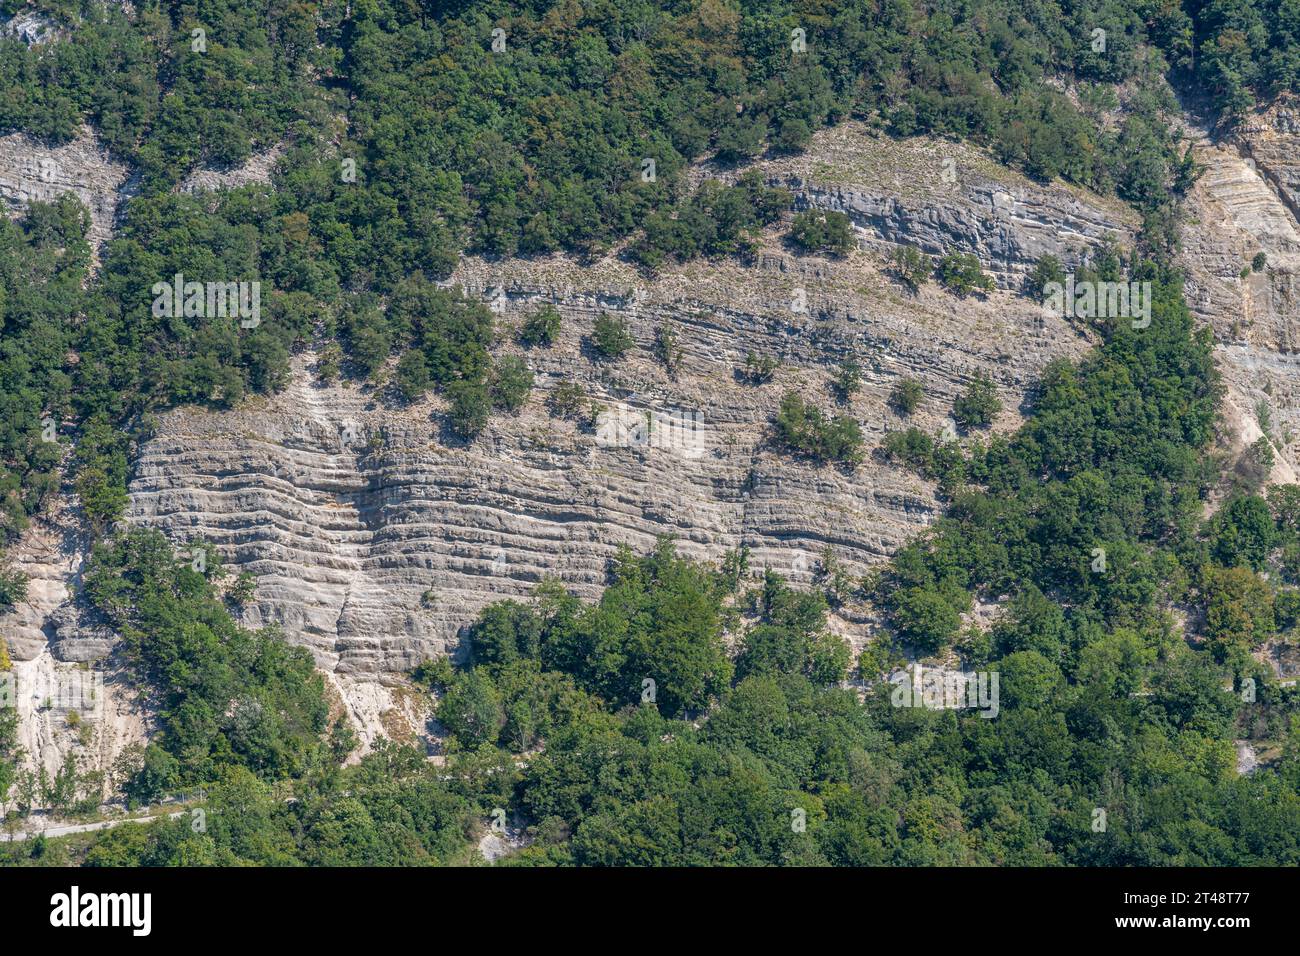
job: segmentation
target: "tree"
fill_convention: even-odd
[[[491,405],[488,388],[482,384],[468,381],[458,381],[451,384],[446,390],[450,405],[448,412],[448,421],[454,433],[464,439],[471,439],[481,432],[487,423]]]
[[[906,588],[896,592],[891,599],[892,619],[902,638],[922,651],[934,653],[947,646],[957,633],[961,621],[959,612],[937,591],[925,588]]]
[[[977,257],[969,253],[949,253],[940,259],[935,269],[935,277],[946,288],[960,296],[965,296],[976,290],[987,292],[994,288],[993,279],[983,272]]]
[[[1267,503],[1256,495],[1237,496],[1222,507],[1210,525],[1212,556],[1224,566],[1244,565],[1258,570],[1262,569],[1277,540],[1276,525]]]
[[[848,402],[856,392],[860,390],[862,382],[862,369],[858,362],[849,357],[840,363],[833,381],[832,387],[841,402]]]
[[[924,389],[921,383],[915,379],[905,378],[896,384],[891,392],[889,399],[889,405],[901,415],[911,415],[920,404],[924,396]]]
[[[1272,591],[1267,582],[1246,567],[1220,568],[1210,567],[1206,572],[1203,590],[1206,610],[1206,631],[1217,660],[1224,661],[1233,647],[1250,651],[1271,634],[1275,626]]]
[[[494,367],[490,387],[493,405],[513,413],[521,409],[526,402],[533,385],[534,375],[522,358],[511,356],[499,360]]]
[[[587,398],[586,390],[578,383],[564,381],[557,385],[550,399],[550,407],[552,414],[562,418],[569,419],[575,417],[582,408]]]
[[[519,342],[527,347],[551,347],[558,337],[561,326],[561,316],[553,306],[547,304],[525,320],[519,332]]]
[[[899,245],[894,251],[892,259],[895,271],[901,281],[915,294],[929,278],[934,268],[933,262],[917,248],[909,245]]]
[[[0,565],[0,608],[9,608],[25,600],[27,596],[28,584],[27,576],[18,569]]]
[[[852,465],[859,464],[863,457],[863,439],[860,426],[850,416],[837,416],[828,419],[816,406],[806,403],[798,393],[791,391],[784,394],[775,422],[776,437],[779,443],[792,451],[807,455],[819,461],[834,461]]]
[[[680,367],[683,356],[683,351],[678,342],[678,334],[674,328],[665,324],[655,327],[654,355],[664,366],[670,377],[675,377]]]
[[[475,669],[457,675],[437,707],[437,718],[464,748],[474,748],[481,744],[495,742],[505,723],[505,717],[497,690],[486,670]]]
[[[602,311],[595,321],[592,336],[592,345],[601,358],[611,359],[620,357],[635,344],[628,330],[626,322],[621,318],[612,316]]]
[[[811,209],[795,215],[788,237],[802,249],[809,252],[825,251],[842,256],[857,246],[849,216],[841,212]]]
[[[414,349],[405,353],[399,361],[395,373],[395,382],[403,398],[408,402],[416,400],[426,392],[432,381],[425,355],[420,351]]]
[[[1039,259],[1034,268],[1026,278],[1024,287],[1027,294],[1037,302],[1041,303],[1045,301],[1048,294],[1046,290],[1049,285],[1054,284],[1064,288],[1067,278],[1066,274],[1059,258],[1051,254],[1046,254]]]
[[[768,355],[760,355],[750,350],[746,356],[743,374],[744,379],[754,385],[763,384],[771,379],[780,363],[775,357]]]
[[[1000,412],[1002,407],[994,384],[986,374],[980,374],[970,383],[962,394],[953,403],[953,414],[958,423],[967,428],[989,426]]]

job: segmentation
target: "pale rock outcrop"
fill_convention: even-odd
[[[255,183],[270,183],[273,168],[285,151],[284,143],[250,156],[244,163],[231,169],[214,169],[206,168],[194,170],[176,187],[178,192],[194,194],[225,189],[232,189]]]
[[[282,625],[290,641],[309,648],[368,743],[379,733],[424,733],[428,715],[406,689],[404,672],[429,656],[457,651],[466,624],[490,601],[523,596],[549,575],[587,599],[599,594],[609,560],[623,544],[643,553],[663,534],[676,535],[681,553],[710,561],[744,545],[754,568],[771,567],[808,585],[827,545],[852,575],[883,561],[936,517],[941,507],[930,485],[875,453],[853,472],[792,458],[771,446],[771,421],[784,391],[792,388],[832,410],[829,382],[839,361],[853,357],[863,368],[863,388],[842,410],[857,418],[873,450],[888,431],[915,424],[933,433],[950,426],[951,401],[977,374],[991,375],[1005,404],[997,429],[1015,428],[1026,391],[1053,357],[1080,357],[1093,343],[1089,331],[1006,291],[960,300],[929,284],[916,295],[905,293],[883,265],[892,240],[973,251],[1008,285],[1045,251],[1069,258],[1106,233],[1131,234],[1132,216],[1122,206],[1072,189],[1038,186],[961,147],[924,141],[893,143],[852,128],[825,132],[807,157],[764,164],[771,181],[792,183],[798,201],[849,209],[864,248],[842,260],[792,255],[773,231],[750,262],[691,262],[650,279],[616,257],[584,265],[562,256],[522,261],[464,260],[449,283],[490,303],[507,329],[545,303],[560,310],[565,324],[555,347],[521,352],[508,336],[497,351],[522,353],[537,377],[532,400],[518,416],[495,414],[482,436],[466,444],[447,435],[441,398],[403,407],[370,387],[316,382],[309,356],[297,356],[289,389],[224,412],[182,408],[162,414],[135,467],[126,522],[162,528],[178,547],[201,537],[215,544],[232,570],[252,572],[258,587],[242,616],[246,626]],[[109,647],[66,603],[50,610],[40,643],[33,619],[17,652],[25,658],[101,659]],[[565,381],[579,382],[607,411],[595,432],[549,415],[545,401]],[[596,362],[585,341],[602,310],[625,318],[638,347],[617,362]],[[927,397],[906,421],[888,407],[888,394],[906,376],[922,381]],[[674,329],[683,358],[673,377],[651,355],[657,327]],[[752,386],[738,373],[749,351],[782,359],[770,383]],[[837,617],[834,629],[861,645],[872,623]],[[1003,210],[995,208],[996,189],[1015,200]],[[947,158],[955,158],[956,182],[946,181]]]
[[[1127,245],[1141,221],[1125,203],[1059,182],[1040,184],[992,161],[986,152],[966,144],[923,138],[897,141],[852,122],[818,134],[814,148],[802,154],[757,163],[769,180],[793,191],[798,209],[812,207],[843,212],[851,218],[865,246],[888,253],[897,244],[913,245],[933,257],[951,252],[973,253],[1002,288],[1020,290],[1025,276],[1045,253],[1057,255],[1069,267],[1078,262],[1083,253],[1110,233]],[[731,180],[737,174],[707,168],[695,178],[708,174]]]
[[[1225,383],[1224,429],[1229,451],[1239,453],[1262,434],[1255,411],[1261,404],[1268,409],[1270,439],[1278,454],[1270,483],[1294,482],[1300,467],[1300,286],[1300,224],[1296,219],[1295,186],[1300,180],[1300,137],[1294,108],[1280,104],[1251,118],[1232,136],[1215,142],[1205,130],[1189,122],[1187,129],[1201,174],[1184,203],[1187,215],[1180,259],[1187,272],[1186,299],[1195,316],[1214,332],[1217,363]],[[1257,253],[1263,253],[1268,265],[1258,272],[1250,268]]]
[[[52,202],[65,192],[74,192],[88,208],[91,222],[88,239],[96,259],[100,250],[111,237],[120,206],[129,196],[133,188],[127,166],[113,159],[88,127],[83,126],[73,140],[58,146],[44,144],[22,133],[0,136],[0,195],[11,214],[16,214],[33,201]]]

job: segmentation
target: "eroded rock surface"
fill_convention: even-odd
[[[0,136],[0,196],[13,215],[34,201],[51,202],[67,191],[75,193],[89,209],[91,220],[89,240],[95,256],[111,237],[119,206],[130,194],[129,171],[127,166],[114,160],[88,127],[83,127],[74,139],[63,145],[49,146],[20,133]]]
[[[1296,219],[1295,188],[1300,179],[1300,135],[1294,110],[1281,104],[1254,117],[1232,138],[1215,142],[1202,130],[1189,123],[1196,161],[1204,170],[1187,199],[1181,260],[1187,271],[1186,298],[1197,319],[1213,329],[1217,358],[1226,389],[1224,415],[1230,442],[1238,452],[1263,435],[1257,408],[1266,407],[1270,440],[1279,454],[1270,481],[1295,483],[1300,462],[1300,333],[1300,224]],[[1263,254],[1264,268],[1253,266],[1256,255]]]
[[[500,262],[466,259],[450,283],[492,304],[506,329],[546,303],[559,309],[565,324],[555,347],[521,352],[509,335],[499,351],[522,353],[537,376],[532,399],[518,416],[495,414],[486,432],[468,445],[449,438],[439,398],[404,406],[370,387],[316,381],[311,356],[297,356],[290,388],[224,413],[182,407],[162,415],[135,468],[126,522],[161,527],[179,547],[199,537],[214,542],[233,571],[251,571],[258,586],[242,617],[249,627],[280,623],[291,641],[309,647],[368,743],[378,734],[423,734],[427,716],[404,688],[403,673],[429,656],[456,651],[464,626],[491,600],[523,596],[548,575],[590,599],[600,592],[608,561],[622,544],[645,552],[660,534],[676,535],[682,553],[710,561],[739,546],[751,548],[751,568],[771,567],[809,584],[826,545],[853,575],[885,559],[933,519],[940,509],[930,485],[874,454],[853,472],[792,458],[771,445],[771,423],[783,392],[794,388],[829,411],[837,408],[828,385],[840,360],[854,358],[863,368],[863,387],[840,411],[854,415],[873,450],[889,430],[915,424],[934,433],[949,425],[952,400],[979,373],[992,376],[1004,401],[1000,430],[1016,427],[1025,393],[1051,358],[1084,354],[1090,334],[1007,290],[960,300],[930,285],[911,296],[887,273],[892,242],[975,252],[1006,287],[1046,251],[1070,260],[1108,232],[1129,235],[1133,216],[1112,202],[1064,187],[1042,187],[998,167],[973,150],[920,140],[899,145],[850,127],[825,133],[807,157],[764,164],[769,180],[790,184],[798,202],[850,211],[863,248],[842,260],[793,255],[773,232],[751,262],[694,262],[651,279],[615,258],[581,265],[566,257]],[[66,604],[28,622],[22,658],[96,659],[108,651],[101,635],[76,625]],[[638,347],[617,362],[596,361],[585,339],[602,310],[626,319]],[[578,382],[607,412],[595,430],[550,415],[546,402],[562,382]],[[926,399],[909,420],[889,409],[888,394],[906,376],[922,381]],[[674,376],[651,353],[657,327],[673,328],[683,357]],[[769,383],[748,384],[739,373],[749,352],[782,360]],[[838,618],[834,626],[857,645],[866,639],[871,622]]]

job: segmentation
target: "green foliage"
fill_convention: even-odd
[[[759,620],[746,634],[743,646],[737,658],[735,675],[738,682],[757,674],[800,674],[819,687],[834,686],[844,679],[850,657],[849,647],[843,640],[825,630],[826,603],[819,594],[798,592],[790,588],[774,573],[768,571],[757,599]]]
[[[856,244],[851,223],[848,216],[842,212],[811,209],[795,215],[788,235],[791,241],[802,250],[809,252],[823,251],[842,256],[855,248]]]
[[[1206,609],[1206,632],[1218,660],[1226,660],[1230,655],[1232,647],[1251,650],[1258,646],[1275,628],[1273,593],[1267,582],[1246,567],[1211,567],[1206,572],[1203,586]]]
[[[595,321],[591,338],[592,347],[602,359],[615,359],[620,357],[636,344],[629,333],[626,321],[602,311]]]
[[[906,378],[899,381],[892,389],[888,400],[890,407],[902,415],[911,415],[919,406],[924,397],[924,387],[917,379]]]
[[[735,186],[725,186],[713,180],[706,181],[686,200],[673,209],[651,214],[646,221],[643,235],[629,250],[630,257],[645,268],[656,269],[670,259],[684,261],[703,256],[713,257],[751,252],[761,228],[774,222],[791,203],[791,195],[783,189],[767,187],[756,170],[743,174]]]
[[[533,386],[534,376],[523,359],[516,356],[508,356],[497,361],[492,371],[490,386],[492,405],[513,413],[519,411],[525,404]]]
[[[256,579],[252,573],[247,571],[241,571],[236,580],[227,593],[228,600],[237,607],[243,608],[254,596],[256,589]]]
[[[0,608],[8,609],[25,600],[28,592],[28,578],[23,572],[16,568],[0,566]]]
[[[437,717],[447,730],[464,746],[473,748],[483,743],[495,742],[505,723],[505,717],[500,698],[487,672],[476,669],[469,672],[458,674],[447,689],[437,708]]]
[[[1241,565],[1261,570],[1278,540],[1273,516],[1268,505],[1262,498],[1251,495],[1235,497],[1223,506],[1210,524],[1210,550],[1213,558],[1226,567]]]
[[[394,380],[401,395],[408,401],[413,401],[425,394],[432,383],[432,378],[424,353],[418,350],[412,350],[403,355],[396,367]]]
[[[1193,332],[1176,277],[1165,270],[1178,234],[1170,199],[1196,179],[1190,151],[1178,155],[1161,114],[1174,108],[1143,49],[1158,46],[1176,79],[1192,76],[1229,120],[1298,81],[1294,10],[1267,0],[1141,9],[1088,3],[1050,10],[985,0],[941,9],[834,3],[812,14],[772,4],[454,4],[420,11],[381,0],[316,8],[205,4],[209,52],[189,54],[189,9],[78,5],[75,43],[0,42],[0,126],[67,143],[84,119],[141,177],[118,234],[89,282],[88,212],[70,195],[0,223],[0,531],[8,544],[68,477],[97,533],[122,515],[130,456],[154,408],[188,402],[225,406],[284,386],[293,352],[346,342],[352,370],[378,381],[395,351],[402,391],[444,390],[463,436],[484,428],[493,396],[491,313],[437,286],[466,248],[490,255],[604,252],[629,237],[628,257],[651,269],[671,259],[746,254],[790,202],[755,172],[685,192],[685,169],[711,151],[723,164],[803,147],[817,128],[851,113],[876,119],[892,134],[966,138],[1041,181],[1058,176],[1133,202],[1144,219],[1135,255],[1104,247],[1078,276],[1156,282],[1151,327],[1103,329],[1105,344],[1080,365],[1050,364],[1023,429],[961,452],[910,430],[886,439],[891,452],[943,483],[949,512],[893,559],[873,591],[901,639],[924,651],[954,645],[1003,678],[1000,717],[890,706],[885,687],[841,688],[847,655],[828,631],[823,601],[768,578],[751,605],[730,607],[744,561],[716,573],[661,550],[643,559],[620,554],[599,604],[587,606],[548,584],[528,604],[483,614],[464,674],[429,673],[460,751],[436,768],[421,751],[381,743],[355,767],[338,768],[349,737],[337,724],[328,741],[323,689],[306,652],[233,624],[212,584],[151,531],[102,541],[86,575],[86,596],[124,640],[124,654],[160,715],[155,742],[125,762],[130,795],[147,800],[180,785],[211,784],[205,833],[179,818],[94,836],[87,865],[403,865],[463,862],[489,809],[507,805],[531,822],[536,840],[516,864],[1251,865],[1300,862],[1300,782],[1294,693],[1264,682],[1259,709],[1283,746],[1279,759],[1246,777],[1231,772],[1240,707],[1224,676],[1259,673],[1249,653],[1295,618],[1295,596],[1269,582],[1300,571],[1295,490],[1269,490],[1272,538],[1257,501],[1240,495],[1202,528],[1217,391],[1208,335]],[[197,280],[263,280],[261,325],[152,314],[149,289],[180,271]],[[860,456],[861,430],[787,395],[776,426],[786,447],[825,460]],[[193,197],[172,190],[198,164],[230,165],[283,141],[275,182]],[[0,799],[32,786],[16,777],[12,708],[0,708]],[[973,257],[944,257],[935,274],[960,295],[991,286]],[[1179,601],[1204,609],[1204,649],[1170,629],[1165,609]],[[875,680],[900,658],[878,639],[860,666]],[[998,610],[988,633],[959,626],[976,597]],[[919,288],[926,257],[900,250],[900,278]],[[791,58],[787,40],[795,20],[808,28],[809,53]],[[489,53],[486,29],[509,23],[508,52]],[[1103,799],[1111,815],[1106,835],[1090,832],[1089,811]],[[59,863],[60,842],[41,840],[23,854]],[[61,771],[47,789],[63,802],[78,781]],[[1118,104],[1113,85],[1126,88],[1116,124],[1087,115]],[[985,400],[962,418],[972,426],[997,414]],[[1079,89],[1082,112],[1043,78]],[[1108,32],[1105,56],[1085,40],[1098,24]],[[1089,570],[1092,549],[1105,545],[1106,572]]]
[[[960,612],[937,590],[930,588],[906,588],[895,592],[891,599],[892,619],[902,639],[925,653],[933,653],[948,645],[956,634],[960,625]]]
[[[267,780],[296,777],[319,760],[327,709],[322,681],[307,650],[289,647],[274,627],[251,632],[237,626],[218,599],[212,581],[185,561],[177,561],[172,547],[157,530],[135,529],[96,548],[85,577],[87,597],[121,637],[132,673],[156,703],[159,731],[146,749],[143,762],[127,785],[129,794],[146,801],[171,789],[207,782],[231,767],[245,768]]]
[[[963,297],[977,290],[985,292],[991,291],[994,287],[993,279],[983,272],[977,257],[969,253],[949,253],[941,258],[936,265],[934,272],[935,277],[946,289]]]
[[[861,428],[852,417],[842,415],[829,418],[816,406],[806,403],[798,393],[792,391],[784,394],[775,422],[775,436],[780,445],[793,452],[808,456],[820,462],[837,462],[853,466],[862,462],[864,454]]]
[[[780,365],[779,360],[773,356],[749,351],[746,356],[742,377],[750,384],[757,385],[766,383],[771,379]]]
[[[894,251],[892,259],[894,270],[901,281],[914,293],[918,291],[930,277],[934,269],[934,263],[918,249],[909,245],[899,245]]]
[[[1064,288],[1067,278],[1065,271],[1059,258],[1054,255],[1046,254],[1040,258],[1026,278],[1024,287],[1027,294],[1037,302],[1042,303],[1047,297],[1046,287],[1054,283]]]
[[[449,400],[448,422],[452,430],[458,437],[468,440],[474,438],[486,427],[492,403],[490,391],[484,384],[464,380],[454,382],[447,388],[446,393]]]
[[[656,326],[653,352],[657,360],[663,364],[670,377],[675,377],[680,368],[683,357],[683,350],[679,344],[679,336],[675,329],[668,325]]]
[[[558,384],[551,396],[549,404],[552,414],[562,418],[569,419],[574,418],[580,412],[587,400],[587,394],[585,388],[576,382],[563,381]]]
[[[648,688],[653,687],[652,702],[670,716],[704,707],[723,690],[733,670],[721,644],[720,582],[713,575],[676,556],[666,540],[653,555],[639,559],[622,550],[612,566],[612,581],[598,606],[586,608],[555,585],[540,588],[533,608],[508,601],[486,610],[469,634],[474,662],[498,677],[521,662],[535,661],[545,670],[559,670],[572,676],[578,688],[616,707],[645,700]]]
[[[561,328],[561,316],[553,306],[546,305],[528,317],[521,326],[518,337],[521,344],[527,347],[551,347],[557,339]]]
[[[862,368],[855,359],[849,358],[841,362],[832,381],[832,388],[840,402],[846,403],[860,390],[862,383]]]
[[[1000,412],[1003,405],[997,396],[996,388],[987,375],[980,375],[974,379],[953,403],[953,415],[957,422],[967,428],[989,426]]]

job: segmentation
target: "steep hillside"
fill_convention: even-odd
[[[525,593],[546,575],[594,598],[617,546],[645,549],[661,534],[677,535],[684,554],[710,560],[745,545],[755,561],[809,585],[827,545],[852,573],[884,560],[928,523],[938,508],[932,486],[875,453],[853,472],[793,459],[772,446],[771,423],[783,392],[794,388],[832,410],[830,381],[839,363],[851,357],[863,367],[862,388],[847,406],[874,449],[888,430],[914,424],[933,432],[952,427],[951,402],[972,379],[985,373],[997,383],[1006,410],[997,427],[1013,428],[1026,390],[1049,359],[1085,352],[1088,334],[1010,290],[959,299],[930,284],[911,294],[892,276],[887,254],[897,242],[975,253],[1005,286],[1018,286],[1030,265],[1047,252],[1073,262],[1107,233],[1129,236],[1135,218],[1119,204],[1075,189],[1036,185],[968,147],[922,140],[898,143],[849,126],[824,132],[804,157],[759,165],[768,180],[791,188],[800,203],[851,212],[862,249],[843,259],[796,255],[772,232],[751,263],[693,262],[650,278],[615,258],[585,265],[566,257],[505,261],[467,259],[449,282],[492,305],[506,330],[546,303],[563,316],[561,336],[552,347],[523,350],[506,338],[498,352],[519,352],[537,375],[537,388],[521,414],[498,418],[472,443],[448,440],[438,399],[405,406],[390,391],[317,381],[311,354],[297,359],[289,389],[226,413],[183,408],[163,414],[135,469],[127,521],[162,527],[181,551],[193,540],[212,541],[232,569],[256,576],[256,595],[243,612],[246,624],[278,623],[336,679],[366,741],[392,722],[421,733],[421,721],[391,691],[420,660],[455,649],[463,627],[491,600]],[[12,614],[14,659],[97,660],[111,647],[68,606],[81,544],[69,538],[56,562],[49,530],[36,529],[15,551],[18,566],[36,582],[30,602]],[[600,311],[626,319],[637,347],[620,361],[597,361],[586,341]],[[552,415],[548,399],[565,382],[579,384],[605,409],[604,432]],[[889,393],[906,377],[922,382],[926,398],[910,419],[889,408]],[[657,327],[674,329],[683,360],[673,376],[652,354]],[[770,382],[751,385],[742,375],[749,352],[781,360]],[[662,435],[643,442],[623,427],[646,414]],[[837,625],[856,646],[868,639],[870,623],[848,619]],[[63,755],[46,747],[43,762],[53,771]]]

